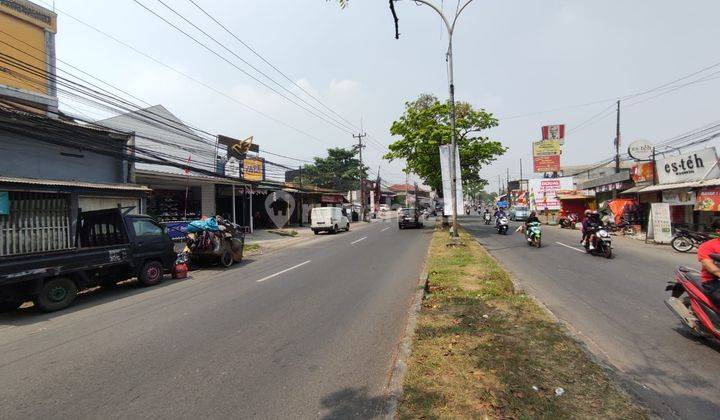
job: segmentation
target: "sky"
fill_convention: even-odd
[[[131,0],[106,1],[55,0],[58,16],[57,57],[125,90],[151,104],[162,104],[184,121],[210,132],[242,139],[251,135],[263,150],[301,159],[322,155],[328,147],[350,147],[361,120],[369,143],[363,152],[366,163],[389,183],[404,182],[403,163],[382,161],[382,155],[393,140],[388,128],[403,113],[404,103],[428,92],[446,100],[448,94],[445,55],[448,37],[436,12],[407,0],[397,1],[401,39],[395,40],[393,22],[385,0],[351,0],[344,10],[331,0],[194,0],[275,66],[325,105],[319,105],[198,11],[188,0],[163,0],[237,54],[334,119],[338,119],[326,106],[357,127],[341,129],[299,108],[193,42]],[[499,126],[485,134],[509,147],[507,153],[481,171],[491,190],[497,189],[498,175],[518,178],[521,158],[525,177],[531,176],[531,141],[540,139],[542,124],[565,123],[567,132],[562,164],[590,164],[612,156],[616,114],[609,111],[615,99],[657,87],[720,61],[715,45],[720,36],[716,18],[720,13],[720,1],[704,0],[682,3],[666,0],[603,1],[559,0],[474,0],[460,17],[454,35],[456,98],[488,111],[500,119]],[[710,80],[653,98],[649,94],[622,102],[621,123],[623,145],[640,138],[657,142],[719,119],[715,108],[720,88],[720,80]],[[156,0],[137,0],[197,36],[233,63],[283,93],[280,88],[174,16]],[[219,94],[79,24],[69,16],[80,19],[225,94]],[[64,101],[64,110],[99,118],[105,115],[83,104]],[[435,1],[449,13],[455,12],[455,0]],[[272,158],[293,167],[300,161]],[[272,117],[266,117],[245,107],[242,103]],[[604,118],[588,120],[607,109]]]

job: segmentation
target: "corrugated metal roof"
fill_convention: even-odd
[[[675,189],[690,188],[694,188],[716,186],[720,186],[720,179],[709,179],[711,180],[697,181],[692,181],[680,183],[670,184],[664,184],[654,185],[648,186],[643,188],[640,192],[647,192],[667,190]]]
[[[74,181],[45,179],[25,178],[16,177],[0,176],[0,183],[8,183],[34,185],[51,186],[57,186],[83,188],[94,189],[116,190],[149,192],[152,190],[145,186],[133,184],[117,184],[95,183]]]

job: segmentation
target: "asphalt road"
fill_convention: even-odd
[[[131,285],[82,297],[74,308],[48,315],[27,311],[0,317],[0,417],[5,418],[341,418],[370,418],[384,414],[384,393],[390,369],[431,236],[432,229],[398,231],[396,223],[379,222],[339,234],[319,236],[299,245],[248,260],[232,269],[200,272],[187,280],[167,281],[159,287],[143,289]]]
[[[493,225],[485,226],[479,217],[461,218],[462,225],[510,271],[522,288],[535,296],[559,318],[564,321],[598,358],[612,366],[620,378],[638,398],[664,418],[707,419],[720,417],[720,347],[706,341],[689,338],[681,329],[679,322],[663,303],[668,295],[664,288],[672,278],[676,264],[698,267],[695,254],[680,254],[665,246],[647,245],[638,240],[613,237],[615,257],[611,260],[585,254],[579,244],[581,233],[543,225],[543,247],[539,249],[529,247],[520,233],[504,236],[496,234]]]

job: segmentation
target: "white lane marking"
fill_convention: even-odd
[[[580,249],[560,242],[554,242],[557,244],[563,246],[567,248],[572,249],[578,252],[585,253],[585,250]]]
[[[307,261],[301,263],[273,274],[258,280],[255,282],[261,282],[265,281],[292,270],[298,268],[311,262],[311,260],[307,260]]]
[[[362,241],[366,239],[368,237],[363,237],[355,241],[351,242],[351,245],[353,245]]]
[[[389,229],[390,229],[390,227],[386,227],[386,228],[381,229],[381,232],[383,232]]]

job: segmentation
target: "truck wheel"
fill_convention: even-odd
[[[153,286],[159,284],[163,278],[163,274],[164,270],[162,264],[158,261],[147,261],[143,266],[138,276],[138,279],[143,286]]]
[[[34,300],[35,305],[41,310],[45,312],[50,312],[59,310],[68,306],[73,302],[77,295],[77,286],[71,279],[64,277],[60,277],[51,279],[44,283],[39,294]]]
[[[222,253],[220,258],[220,262],[223,267],[228,268],[233,264],[233,256],[229,249],[225,249]]]

